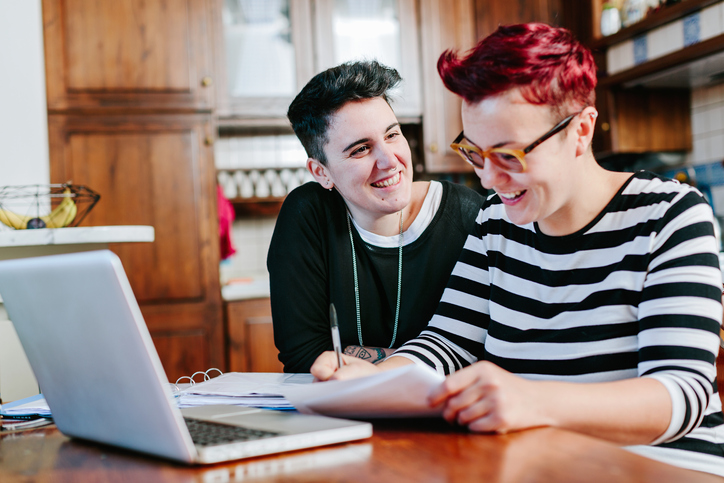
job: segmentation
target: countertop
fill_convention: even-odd
[[[153,242],[155,237],[155,232],[153,226],[129,225],[113,226],[71,227],[49,229],[37,229],[0,231],[0,248],[7,247],[21,247],[51,245],[61,245],[107,243],[130,242]]]
[[[257,298],[266,298],[270,296],[270,290],[268,274],[259,274],[244,278],[231,280],[228,284],[222,285],[222,299],[225,301],[243,300]]]

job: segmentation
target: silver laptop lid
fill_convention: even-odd
[[[107,250],[13,260],[0,261],[0,292],[10,319],[13,323],[59,430],[67,435],[126,448],[176,460],[191,462],[196,459],[196,450],[170,392],[166,376],[120,261],[116,255]]]

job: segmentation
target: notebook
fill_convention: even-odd
[[[360,439],[371,436],[372,430],[370,423],[288,412],[220,405],[178,409],[159,358],[119,258],[108,250],[0,261],[0,293],[11,321],[14,325],[59,430],[68,436],[119,447],[186,463],[212,463]]]

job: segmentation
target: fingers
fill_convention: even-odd
[[[328,351],[321,354],[315,361],[310,370],[316,381],[339,380],[356,378],[366,376],[380,371],[377,367],[370,363],[361,359],[343,354],[342,356],[344,365],[339,369],[335,352]]]
[[[338,361],[337,363],[336,354],[332,351],[327,351],[318,356],[318,357],[313,364],[310,369],[311,374],[313,375],[316,381],[325,381],[331,378],[337,369]]]
[[[484,363],[476,363],[452,374],[447,377],[443,383],[432,391],[428,397],[428,401],[431,406],[437,405],[446,401],[451,397],[459,393],[472,385],[479,379],[485,375],[481,372],[485,371]]]

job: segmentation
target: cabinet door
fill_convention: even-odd
[[[226,315],[228,346],[228,356],[229,370],[239,372],[283,372],[283,366],[278,359],[278,351],[274,343],[274,339],[270,300],[269,298],[233,301],[226,303]]]
[[[170,108],[196,110],[210,110],[213,106],[213,61],[211,35],[211,15],[207,0],[146,1],[142,0],[43,0],[43,13],[48,107],[51,111],[73,109],[102,108],[107,110],[152,109]]]
[[[600,113],[593,144],[594,153],[602,154],[615,153],[633,153],[679,151],[691,151],[692,147],[690,95],[689,89],[671,88],[634,88],[630,89],[598,89],[597,105]]]
[[[493,1],[487,0],[475,0],[475,15],[477,26],[477,35],[480,40],[495,31],[499,25],[503,25],[533,22],[542,22],[559,26],[564,13],[560,0],[520,0],[516,1],[498,0]],[[586,0],[575,0],[575,3],[585,3]]]
[[[471,167],[448,147],[462,129],[461,114],[461,99],[445,88],[437,72],[437,61],[442,52],[447,49],[467,50],[474,45],[474,12],[472,0],[456,0],[448,2],[442,2],[438,0],[420,0],[422,75],[424,89],[423,118],[424,158],[426,170],[430,173],[472,171]]]
[[[115,244],[110,247],[121,259],[170,379],[212,367],[224,369],[222,315],[218,269],[219,251],[216,209],[215,173],[211,149],[204,141],[212,130],[210,116],[200,115],[76,116],[55,114],[49,116],[50,156],[51,181],[86,185],[100,193],[101,199],[84,220],[82,225],[152,225],[155,229],[154,243]]]

